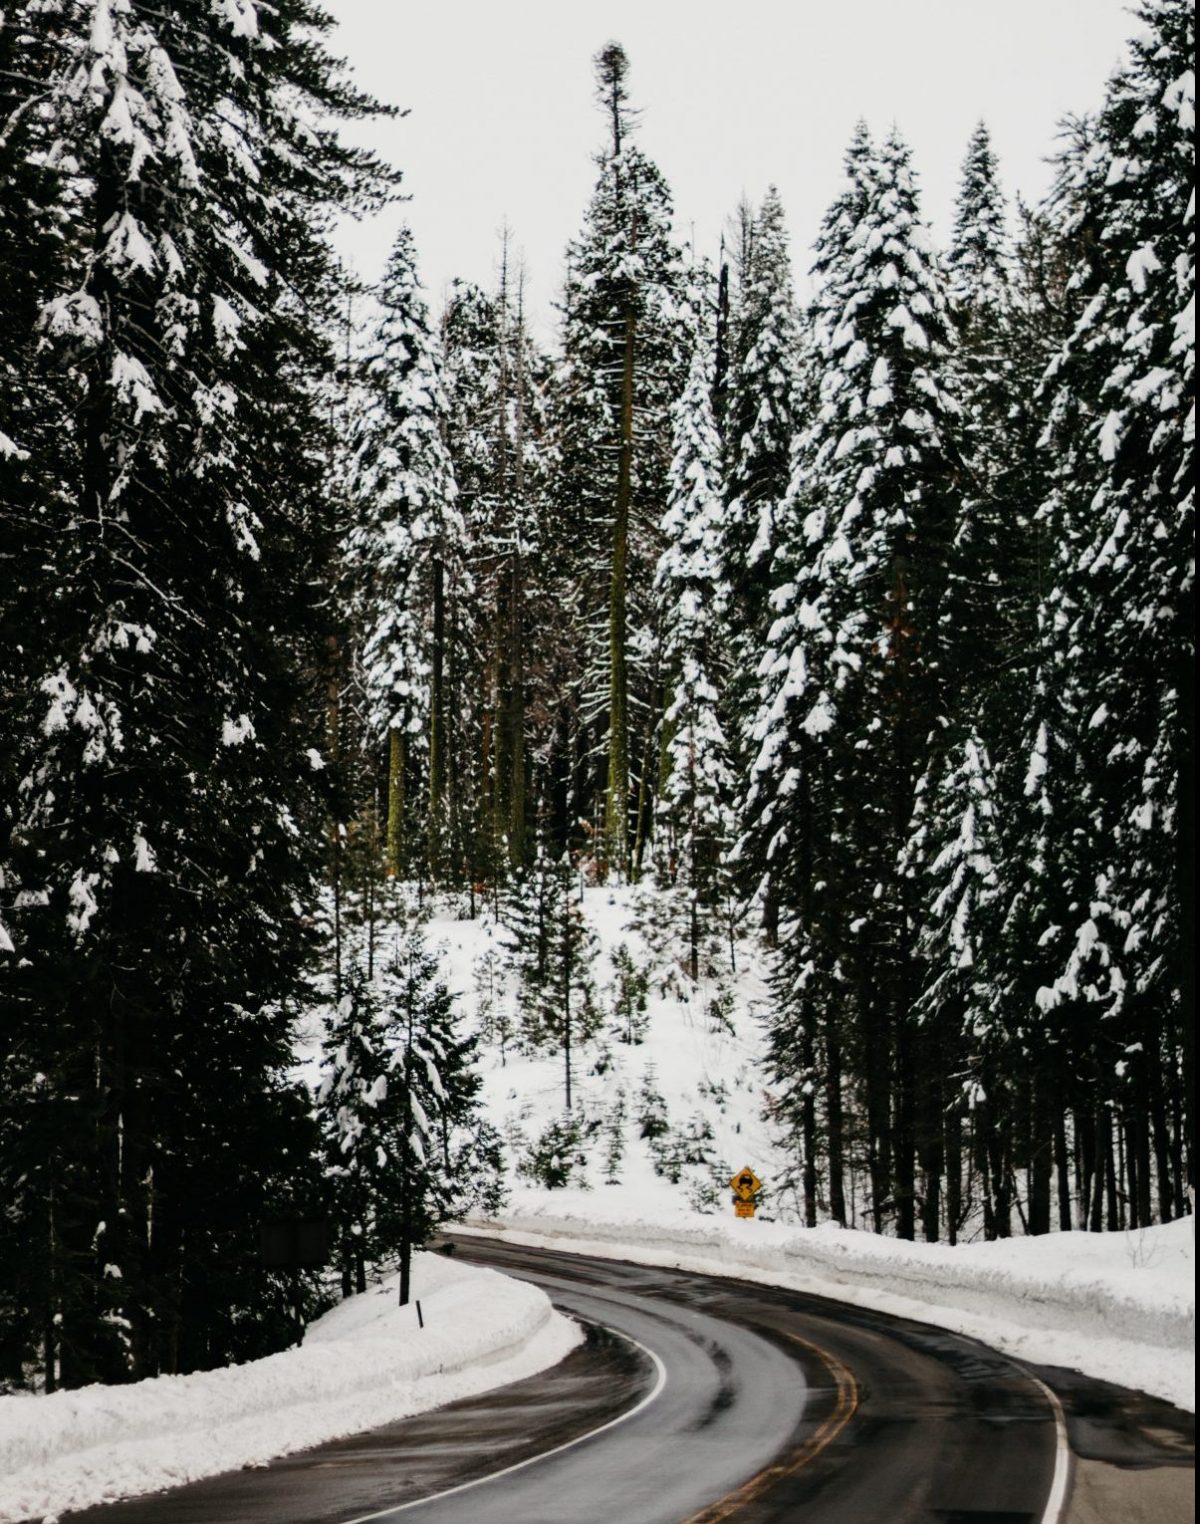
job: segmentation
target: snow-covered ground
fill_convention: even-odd
[[[761,1021],[767,992],[753,941],[740,946],[737,976],[689,983],[673,955],[679,948],[661,934],[664,898],[626,887],[588,887],[584,892],[584,916],[597,944],[591,974],[603,1018],[596,1036],[577,1048],[573,1065],[573,1109],[587,1133],[571,1183],[599,1188],[612,1178],[625,1182],[654,1178],[665,1153],[673,1153],[679,1178],[669,1189],[680,1203],[724,1203],[728,1170],[749,1161],[768,1185],[767,1199],[783,1211],[800,1205],[780,1199],[775,1189],[785,1162],[764,1115],[767,1102]],[[514,1034],[502,1046],[494,1035],[482,1047],[483,1097],[488,1117],[504,1137],[511,1182],[521,1184],[520,1166],[545,1128],[564,1114],[564,1078],[562,1058],[552,1051],[525,1052]],[[485,904],[473,919],[458,919],[442,904],[428,925],[428,938],[440,953],[443,972],[467,1019],[487,1023],[486,1006],[518,1016],[522,995],[506,954],[506,933]],[[635,968],[649,975],[643,1041],[621,1041],[625,1023],[619,1011],[618,960],[624,948]],[[648,1083],[661,1096],[668,1131],[653,1147],[642,1136],[642,1095]],[[298,1052],[302,1070],[314,1085],[319,1075],[321,1027],[314,1021]],[[386,956],[388,937],[384,932],[378,957]],[[708,1162],[680,1162],[689,1153]]]
[[[1195,1406],[1194,1312],[1195,1308],[1194,1237],[1191,1219],[1131,1233],[1064,1233],[958,1246],[917,1244],[829,1226],[807,1229],[758,1220],[750,1221],[691,1212],[659,1184],[601,1191],[518,1190],[498,1223],[476,1222],[468,1228],[531,1244],[780,1285],[952,1329],[1034,1364],[1060,1365],[1156,1395],[1192,1412]]]
[[[227,1470],[263,1464],[273,1457],[385,1423],[523,1378],[557,1363],[582,1339],[579,1327],[554,1311],[543,1293],[526,1283],[425,1253],[414,1260],[415,1296],[420,1298],[425,1327],[420,1329],[414,1307],[398,1308],[396,1278],[338,1305],[310,1328],[301,1347],[244,1365],[186,1376],[157,1378],[121,1387],[96,1386],[47,1396],[0,1396],[0,1522],[54,1519],[59,1512],[178,1485]]]

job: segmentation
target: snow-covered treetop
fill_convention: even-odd
[[[443,382],[441,344],[432,327],[418,275],[412,231],[404,226],[396,239],[378,295],[381,316],[361,369],[366,403],[354,431],[351,484],[358,515],[347,539],[347,561],[358,577],[369,612],[363,663],[373,725],[382,733],[393,726],[415,733],[421,729],[427,705],[427,580],[433,562],[440,562],[459,586],[466,584],[467,530],[457,502],[457,486],[443,431],[450,409]]]
[[[720,541],[723,512],[720,467],[721,442],[713,417],[711,395],[712,382],[711,365],[704,344],[696,345],[687,385],[675,409],[675,447],[670,474],[670,502],[661,526],[667,543],[658,565],[656,584],[663,589],[672,584],[702,585],[718,598],[722,596]],[[710,622],[720,618],[720,608],[707,602],[704,608],[694,610],[692,616]]]
[[[981,121],[972,136],[963,164],[953,233],[946,261],[953,300],[957,308],[996,309],[1005,304],[1011,273],[1011,258],[1004,197],[999,183],[998,164],[986,125]]]
[[[787,486],[798,403],[798,369],[802,345],[783,207],[775,186],[771,186],[755,219],[738,326],[737,361],[731,383],[728,462],[729,517],[727,554],[730,579],[739,580],[748,568],[769,558],[775,541],[774,515]]]
[[[827,552],[840,562],[850,554],[849,543],[871,533],[859,519],[868,498],[889,504],[875,530],[891,542],[922,497],[922,482],[944,444],[941,419],[959,416],[959,405],[947,388],[944,366],[953,342],[945,278],[928,226],[921,218],[909,151],[896,132],[874,153],[864,126],[859,125],[848,156],[849,185],[828,213],[819,243],[816,269],[823,279],[814,307],[819,361],[823,367],[818,415],[807,435],[807,466],[802,454],[800,492],[818,488],[835,496],[842,526],[829,543]]]

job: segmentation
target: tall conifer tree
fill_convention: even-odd
[[[560,465],[555,492],[561,525],[571,552],[567,590],[577,627],[585,631],[584,661],[572,680],[570,735],[561,764],[568,774],[569,815],[589,823],[603,862],[620,875],[630,870],[638,841],[643,839],[653,783],[653,737],[659,719],[651,587],[658,552],[657,527],[665,507],[671,440],[670,409],[683,379],[682,337],[676,309],[681,292],[680,259],[671,239],[671,200],[660,172],[632,141],[635,124],[627,86],[628,59],[615,42],[596,56],[597,94],[609,126],[609,140],[597,159],[600,172],[581,235],[568,249],[558,427]]]
[[[1046,380],[1051,393],[1049,437],[1058,465],[1046,512],[1058,553],[1044,601],[1046,727],[1057,741],[1045,787],[1064,818],[1055,826],[1069,898],[1066,917],[1041,928],[1047,967],[1037,1000],[1044,1013],[1085,1013],[1096,1036],[1089,1062],[1096,1088],[1119,1109],[1127,1192],[1134,1224],[1182,1207],[1182,1182],[1190,1176],[1194,1086],[1194,458],[1194,218],[1190,202],[1194,13],[1178,0],[1152,0],[1138,9],[1143,28],[1108,91],[1089,156],[1079,163],[1065,234],[1087,225],[1101,235],[1085,243],[1073,277],[1088,305]],[[1103,1117],[1096,1152],[1111,1161],[1116,1150]],[[1167,1120],[1174,1099],[1184,1132]]]
[[[720,443],[712,413],[712,378],[707,335],[700,330],[688,384],[676,410],[676,449],[671,471],[670,506],[662,524],[666,543],[655,576],[662,604],[664,678],[666,686],[664,782],[657,826],[673,879],[685,903],[687,960],[692,979],[699,978],[702,946],[713,912],[724,892],[725,858],[731,845],[734,784],[718,701],[727,674],[722,644],[729,599],[722,573],[720,536],[723,507],[720,474]]]
[[[348,538],[347,558],[358,577],[365,633],[362,657],[372,728],[388,741],[388,863],[393,875],[424,867],[438,879],[448,872],[456,833],[447,772],[454,711],[450,699],[455,627],[471,589],[467,534],[445,437],[450,407],[442,379],[442,353],[419,282],[412,233],[405,226],[396,239],[379,293],[381,316],[363,367],[368,403],[356,429],[354,491],[357,513]]]
[[[911,1015],[913,907],[898,864],[931,731],[940,723],[946,698],[937,644],[948,549],[958,515],[960,408],[952,393],[949,365],[953,339],[943,273],[920,213],[907,149],[895,134],[877,153],[860,127],[848,156],[849,186],[827,216],[816,262],[821,285],[816,305],[820,384],[817,418],[803,437],[785,515],[787,543],[777,554],[773,603],[778,612],[760,668],[759,749],[748,801],[749,837],[784,913],[775,1062],[793,1075],[804,1151],[810,1157],[816,1139],[811,1104],[821,1014],[841,1024],[840,1006],[853,1009],[855,1054],[863,1077],[876,1227],[890,1203],[900,1235],[912,1236],[915,1224],[917,1152],[937,1149],[937,1138],[917,1107],[918,1041]],[[806,1211],[813,1217],[815,1180],[810,1166]]]
[[[58,211],[71,263],[38,317],[42,360],[69,376],[74,405],[52,512],[60,549],[37,596],[48,611],[36,676],[18,698],[20,788],[7,875],[18,887],[13,958],[3,973],[5,1171],[41,1170],[47,1187],[28,1230],[40,1237],[47,1272],[17,1314],[41,1342],[42,1369],[67,1384],[204,1365],[259,1352],[289,1333],[280,1289],[256,1262],[254,1227],[307,1190],[312,1138],[303,1107],[288,1087],[289,1025],[312,937],[303,915],[314,889],[322,803],[311,678],[324,660],[314,590],[324,559],[320,483],[325,435],[314,378],[329,359],[320,332],[336,288],[331,256],[314,231],[332,209],[377,202],[382,185],[367,159],[309,121],[363,113],[369,104],[341,83],[320,41],[328,22],[303,0],[276,7],[183,5],[168,12],[92,0],[69,11],[28,7],[28,27],[55,55],[39,115],[63,189]]]

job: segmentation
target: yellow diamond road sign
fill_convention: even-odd
[[[762,1183],[747,1165],[730,1179],[730,1186],[740,1200],[750,1202],[762,1189]]]

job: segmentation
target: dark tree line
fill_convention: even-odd
[[[313,912],[329,793],[321,757],[331,535],[324,501],[330,440],[322,382],[343,281],[319,229],[335,210],[371,211],[391,193],[392,176],[308,118],[334,122],[377,110],[342,79],[322,44],[330,21],[306,0],[278,6],[6,4],[0,31],[0,331],[4,332],[0,385],[0,743],[4,956],[0,984],[0,1377],[15,1382],[36,1371],[47,1388],[213,1365],[266,1352],[291,1339],[287,1281],[258,1262],[257,1224],[319,1207],[318,1139],[308,1096],[290,1080],[292,1016],[306,1002],[318,948]]]

